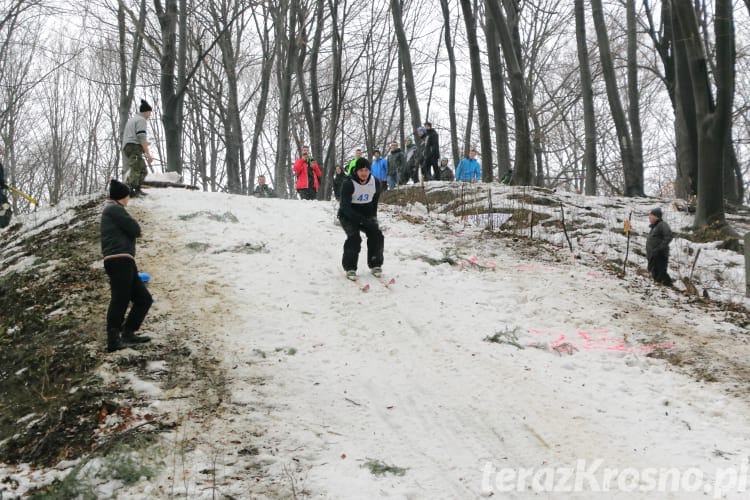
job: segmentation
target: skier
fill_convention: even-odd
[[[341,193],[341,202],[338,215],[342,228],[346,232],[347,238],[344,244],[342,262],[347,278],[351,280],[357,280],[357,268],[362,239],[360,235],[360,230],[364,232],[367,237],[367,263],[373,275],[377,277],[382,276],[384,237],[379,227],[377,217],[377,206],[382,188],[381,184],[371,175],[369,162],[364,158],[359,158],[354,166],[350,177],[343,182]]]

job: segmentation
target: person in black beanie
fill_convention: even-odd
[[[648,260],[648,264],[647,268],[656,282],[668,286],[672,286],[673,282],[668,273],[669,245],[672,239],[672,233],[668,224],[662,220],[662,209],[658,207],[651,210],[649,214],[650,230],[646,242],[646,255]]]
[[[153,158],[150,152],[147,131],[147,120],[151,118],[152,108],[148,102],[142,99],[139,108],[139,112],[131,118],[128,121],[123,132],[123,153],[126,163],[125,175],[128,183],[131,187],[133,196],[141,196],[145,195],[141,189],[141,185],[147,174],[147,167],[145,161],[147,161],[149,166],[153,163]]]
[[[384,236],[379,226],[377,215],[378,204],[380,195],[383,189],[382,184],[371,175],[370,164],[366,158],[358,158],[351,174],[343,183],[341,190],[341,201],[338,213],[340,223],[347,236],[343,249],[342,264],[347,278],[353,281],[357,279],[358,260],[362,241],[360,232],[364,232],[367,237],[367,264],[372,274],[377,277],[381,277],[384,258]]]
[[[136,238],[141,236],[140,225],[125,211],[130,197],[130,187],[112,178],[109,188],[109,199],[103,211],[100,224],[102,253],[104,257],[104,268],[109,278],[111,294],[107,315],[107,352],[113,352],[131,345],[150,341],[150,337],[136,335],[153,301],[152,297],[139,276],[135,258]],[[134,303],[126,319],[125,315],[130,302]]]

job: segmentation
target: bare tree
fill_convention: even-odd
[[[299,0],[282,0],[276,10],[272,11],[276,28],[277,52],[277,79],[279,91],[279,110],[277,130],[277,142],[275,167],[276,191],[286,196],[292,191],[290,168],[289,164],[291,155],[289,134],[290,130],[290,117],[292,90],[292,77],[294,73],[296,50],[296,14],[299,8]]]
[[[643,181],[643,156],[642,133],[640,114],[640,97],[638,75],[637,39],[638,27],[636,23],[636,11],[635,0],[626,0],[627,46],[627,66],[628,118],[630,128],[632,147],[632,173],[625,172],[626,185],[631,177],[632,183],[638,186],[640,195],[644,194]]]
[[[731,0],[716,0],[715,27],[716,80],[717,94],[715,104],[710,93],[707,59],[695,12],[691,5],[672,0],[673,20],[677,25],[675,32],[680,34],[676,49],[682,53],[689,72],[695,106],[698,144],[698,187],[696,213],[694,223],[696,227],[709,226],[722,229],[731,234],[736,234],[726,223],[724,208],[722,152],[729,133],[734,90],[734,34],[732,4]]]
[[[260,39],[261,53],[260,83],[259,94],[255,111],[255,116],[249,160],[249,178],[248,187],[252,188],[254,184],[258,161],[258,153],[263,125],[266,118],[267,106],[273,66],[277,50],[271,36],[271,27],[269,23],[270,16],[267,11],[264,3],[263,8],[263,24],[259,22],[257,9],[253,11],[253,17],[258,35]]]
[[[144,41],[144,27],[146,16],[146,0],[140,0],[137,15],[127,8],[123,0],[118,0],[117,4],[118,48],[119,76],[119,119],[117,141],[122,137],[130,112],[134,97],[136,82]],[[135,29],[130,34],[132,41],[128,37],[128,16]],[[125,166],[123,158],[121,165],[124,173]],[[121,143],[116,151],[120,152]],[[128,63],[128,54],[130,54],[130,63]]]
[[[642,169],[638,171],[634,161],[632,139],[620,98],[604,16],[601,0],[591,0],[593,21],[599,46],[600,59],[611,113],[617,133],[625,182],[625,196],[644,196]]]
[[[470,0],[461,0],[461,6],[463,12],[469,46],[470,61],[472,74],[472,86],[477,102],[477,109],[479,120],[479,129],[482,153],[482,163],[486,166],[482,170],[482,181],[491,182],[493,178],[492,157],[492,146],[488,105],[482,77],[482,71],[479,46],[477,38],[475,13],[473,12]]]
[[[421,124],[419,108],[416,91],[415,81],[409,47],[403,25],[402,8],[400,0],[390,0],[391,11],[398,44],[400,65],[403,71],[407,98],[411,118],[412,130],[416,130]]]
[[[585,14],[583,0],[575,0],[576,37],[584,114],[583,118],[584,122],[585,150],[584,148],[583,162],[585,175],[585,195],[596,195],[596,179],[597,161],[596,138],[596,120],[594,104],[594,97],[588,50],[586,39]]]
[[[487,15],[485,19],[485,34],[487,42],[488,71],[490,76],[496,147],[498,162],[498,178],[502,179],[511,167],[509,132],[505,102],[506,98],[505,88],[506,84],[503,74],[504,65],[501,54],[497,31],[493,16]]]
[[[208,3],[211,25],[221,56],[222,67],[226,90],[226,101],[222,98],[217,100],[224,131],[225,153],[225,164],[227,179],[227,188],[230,193],[246,193],[248,188],[246,176],[244,170],[244,155],[242,125],[239,92],[239,73],[242,69],[238,61],[239,43],[244,33],[244,12],[250,6],[245,1],[214,0]]]
[[[520,50],[517,46],[504,13],[501,0],[485,0],[489,15],[493,16],[493,23],[497,30],[506,64],[506,69],[509,74],[511,95],[515,124],[515,142],[516,146],[514,179],[517,184],[530,185],[533,177],[532,168],[532,152],[529,122],[529,111],[527,91],[521,62],[519,54]]]
[[[457,73],[455,53],[451,36],[451,20],[448,0],[440,0],[443,19],[443,30],[445,41],[446,51],[448,55],[449,67],[449,113],[450,133],[452,158],[455,165],[461,159],[458,142],[458,134],[456,116],[456,83]]]

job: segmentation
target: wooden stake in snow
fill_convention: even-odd
[[[572,255],[573,251],[572,244],[570,239],[568,235],[567,229],[565,224],[564,211],[564,207],[563,203],[560,203],[561,211],[561,222],[566,240],[567,240],[571,253]]]
[[[632,211],[631,211],[628,218],[624,224],[624,231],[627,236],[626,253],[624,258],[623,269],[623,276],[626,271],[626,267],[629,251],[629,247],[631,228]]]

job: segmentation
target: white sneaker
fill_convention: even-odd
[[[350,280],[355,281],[357,280],[357,274],[355,270],[350,270],[346,271],[346,278]]]
[[[381,277],[383,273],[382,272],[382,268],[380,267],[375,267],[371,269],[371,273],[376,277]]]

